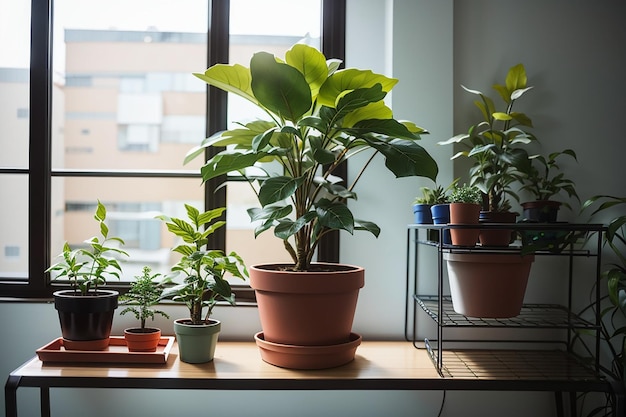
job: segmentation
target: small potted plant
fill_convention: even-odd
[[[455,186],[450,194],[450,224],[478,224],[482,201],[482,193],[477,187],[465,184],[462,186]],[[474,246],[478,240],[480,229],[450,228],[452,245],[460,246]]]
[[[181,360],[190,363],[202,363],[212,361],[221,327],[221,322],[210,317],[218,301],[223,300],[234,306],[235,298],[225,274],[241,279],[245,279],[249,275],[242,260],[234,251],[227,255],[222,251],[208,248],[208,236],[224,225],[225,221],[215,221],[224,213],[225,208],[214,209],[202,213],[195,207],[185,204],[188,219],[173,218],[163,215],[157,217],[166,223],[167,230],[184,241],[172,250],[182,255],[181,259],[172,267],[173,275],[167,277],[174,280],[177,276],[182,276],[182,282],[164,290],[161,296],[185,304],[189,311],[189,317],[175,320],[174,325]]]
[[[153,327],[146,327],[146,321],[149,317],[152,321],[157,314],[169,319],[169,315],[163,311],[152,308],[159,303],[163,289],[163,283],[155,280],[162,276],[157,273],[152,274],[151,267],[145,266],[142,271],[141,275],[135,277],[128,292],[120,297],[121,304],[129,306],[120,312],[120,316],[129,313],[133,313],[140,322],[140,327],[135,327],[124,329],[124,335],[129,351],[139,351],[152,352],[156,350],[161,338],[161,329]]]
[[[433,223],[433,220],[431,211],[431,207],[438,204],[448,204],[448,191],[456,184],[457,180],[456,180],[445,189],[441,185],[437,185],[434,189],[426,186],[419,188],[422,194],[421,197],[416,197],[413,205],[413,209],[416,224],[429,224]]]
[[[571,209],[571,207],[567,201],[557,201],[553,197],[565,192],[569,198],[573,197],[577,200],[580,201],[575,188],[575,183],[570,179],[565,176],[563,172],[555,173],[561,169],[557,163],[557,158],[564,156],[569,156],[577,161],[576,153],[571,149],[567,149],[561,152],[554,152],[549,154],[547,158],[542,155],[537,155],[531,156],[531,164],[526,167],[527,171],[523,172],[522,181],[523,185],[520,190],[527,191],[535,200],[522,203],[523,215],[523,220],[531,222],[549,223],[553,223],[557,221],[558,211],[561,205]]]
[[[66,241],[60,256],[61,260],[48,268],[45,272],[55,273],[54,279],[67,278],[72,288],[54,292],[54,304],[59,316],[64,348],[72,350],[103,350],[108,348],[114,311],[118,305],[118,291],[102,289],[108,278],[113,277],[119,279],[122,269],[118,261],[117,256],[129,256],[117,246],[125,244],[120,237],[109,236],[109,228],[105,222],[107,214],[106,207],[98,200],[94,218],[99,226],[100,235],[92,237],[84,242],[86,246],[72,249]]]
[[[512,110],[516,101],[534,87],[527,86],[527,78],[524,66],[519,64],[509,68],[504,84],[498,84],[493,86],[504,102],[506,108],[502,111],[497,110],[492,99],[480,91],[472,90],[462,86],[465,91],[479,96],[480,100],[474,102],[482,114],[482,120],[470,126],[467,132],[456,136],[439,144],[459,144],[466,148],[456,154],[452,158],[467,157],[473,159],[474,163],[470,170],[470,184],[478,187],[486,196],[481,213],[481,221],[486,222],[509,223],[515,222],[517,214],[511,210],[510,198],[520,201],[513,186],[521,181],[523,172],[528,172],[530,163],[529,155],[524,146],[536,140],[535,136],[526,129],[532,127],[532,120],[524,113]],[[508,246],[511,239],[511,231],[506,229],[481,232],[480,237],[481,243],[488,246]]]

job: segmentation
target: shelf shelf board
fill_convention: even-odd
[[[431,295],[415,295],[415,302],[436,322],[442,326],[469,327],[497,327],[545,329],[551,328],[558,329],[578,328],[583,329],[597,329],[596,325],[571,313],[563,306],[552,304],[525,304],[519,316],[504,319],[496,318],[477,318],[465,316],[454,311],[451,298],[447,296],[442,297],[442,319],[438,318],[438,303],[437,296]]]
[[[604,381],[605,377],[601,374],[584,365],[573,356],[564,351],[526,350],[494,350],[463,349],[459,350],[442,350],[442,377],[449,378],[485,380],[503,380],[548,381]],[[436,351],[431,351],[431,360],[436,364]]]

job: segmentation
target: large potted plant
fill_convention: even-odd
[[[105,221],[107,214],[106,207],[98,200],[94,218],[99,226],[100,235],[92,237],[84,242],[85,246],[74,249],[66,242],[60,255],[61,260],[50,267],[45,271],[55,273],[55,279],[67,278],[72,288],[53,292],[54,304],[59,316],[64,348],[72,350],[105,350],[108,346],[114,312],[118,305],[118,291],[102,289],[108,278],[113,277],[119,279],[122,269],[116,257],[129,255],[118,247],[125,242],[119,237],[109,236],[109,229]]]
[[[557,158],[567,155],[577,161],[576,153],[570,148],[563,151],[550,153],[547,157],[539,154],[531,156],[531,163],[523,168],[528,170],[523,172],[522,181],[523,185],[519,191],[526,191],[532,196],[533,200],[522,203],[523,215],[523,221],[553,223],[557,221],[558,212],[561,205],[570,209],[571,207],[568,201],[559,201],[554,198],[565,192],[568,198],[574,198],[579,201],[574,182],[563,173],[558,165]]]
[[[262,330],[257,336],[262,355],[270,349],[293,350],[304,347],[314,356],[323,355],[333,347],[344,347],[348,352],[339,361],[336,355],[328,355],[328,361],[316,361],[315,365],[297,364],[263,356],[267,362],[290,367],[330,367],[352,360],[361,336],[351,332],[358,291],[364,284],[364,268],[347,265],[315,263],[313,257],[321,239],[331,231],[342,230],[352,233],[362,229],[378,236],[380,230],[376,224],[355,218],[346,202],[357,197],[354,188],[361,175],[348,184],[333,175],[337,167],[353,156],[369,150],[372,154],[363,167],[364,170],[378,153],[384,157],[386,166],[396,177],[421,176],[436,180],[437,164],[418,142],[424,130],[413,123],[397,121],[383,100],[398,80],[365,70],[339,68],[340,60],[329,60],[312,46],[294,45],[281,60],[266,52],[254,53],[249,66],[217,64],[195,75],[209,84],[247,99],[267,114],[268,119],[242,124],[236,129],[215,134],[189,153],[187,160],[204,153],[204,148],[215,147],[219,150],[201,169],[204,181],[232,172],[242,173],[256,191],[260,206],[247,210],[252,220],[260,224],[255,230],[256,235],[272,229],[293,259],[293,263],[255,265],[250,268],[250,283],[256,292]],[[270,161],[281,165],[282,172],[266,171],[259,177],[248,177],[245,169]]]
[[[497,110],[493,99],[479,91],[461,86],[465,91],[479,96],[480,100],[474,102],[482,114],[482,120],[470,126],[467,132],[455,136],[439,144],[458,144],[464,148],[451,158],[467,157],[473,159],[473,165],[470,170],[470,184],[479,187],[485,195],[480,221],[503,223],[515,222],[517,214],[511,210],[510,198],[520,201],[514,186],[521,182],[523,173],[530,170],[530,157],[524,146],[536,140],[535,136],[526,129],[532,126],[532,121],[525,113],[514,111],[513,108],[516,101],[534,87],[527,86],[527,78],[524,66],[519,64],[509,68],[504,84],[497,84],[493,86],[504,102],[505,109],[501,111]],[[510,230],[505,230],[482,232],[480,238],[482,244],[489,246],[509,246],[511,235]]]
[[[164,290],[161,297],[184,303],[189,311],[189,317],[174,320],[174,330],[178,344],[180,360],[190,363],[203,363],[212,361],[221,328],[221,321],[210,318],[217,301],[223,300],[235,305],[235,298],[226,275],[245,280],[248,274],[242,259],[234,251],[227,255],[223,251],[208,248],[208,236],[224,225],[225,221],[215,221],[224,213],[225,207],[202,212],[190,205],[185,204],[188,219],[174,218],[163,215],[157,217],[166,223],[167,230],[183,240],[182,244],[176,246],[171,250],[183,256],[172,268],[173,274],[168,279],[182,278],[182,282]]]
[[[142,270],[142,274],[135,277],[128,292],[120,297],[120,303],[127,306],[119,313],[123,315],[131,312],[139,322],[140,326],[127,328],[124,331],[125,340],[129,351],[150,352],[156,350],[161,338],[161,329],[156,327],[146,327],[146,319],[154,320],[155,316],[159,315],[169,319],[169,315],[165,312],[153,307],[160,302],[163,289],[163,283],[156,280],[162,276],[158,273],[152,273],[151,267],[145,266]]]

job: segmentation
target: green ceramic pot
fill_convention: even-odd
[[[187,363],[203,363],[212,361],[214,356],[215,351],[221,326],[221,322],[210,319],[207,324],[197,325],[192,325],[189,319],[179,319],[174,321],[174,330],[178,345],[180,360]]]

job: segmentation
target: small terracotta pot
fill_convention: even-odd
[[[450,224],[478,224],[481,207],[479,204],[465,203],[450,203]],[[472,229],[460,229],[450,228],[451,238],[452,245],[463,246],[475,246],[478,240],[480,232],[480,228]]]
[[[161,330],[157,328],[142,328],[138,327],[136,328],[129,328],[124,330],[124,336],[129,352],[155,352],[161,337]]]

